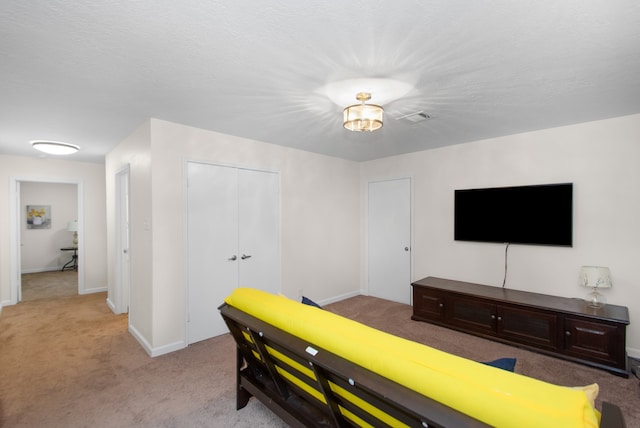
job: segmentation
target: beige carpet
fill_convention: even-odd
[[[26,274],[22,274],[22,302],[28,302],[40,299],[47,299],[77,295],[78,293],[78,286],[77,271],[72,270],[62,271],[54,271]]]
[[[88,295],[68,295],[61,291],[62,295],[38,298],[5,308],[0,319],[0,426],[17,427],[279,427],[286,426],[257,400],[252,400],[247,408],[235,411],[235,347],[230,337],[225,335],[198,343],[168,355],[150,358],[127,331],[127,315],[113,315],[106,305],[104,293]],[[482,361],[503,357],[517,357],[516,372],[559,384],[580,385],[596,382],[601,386],[600,398],[614,403],[623,408],[628,428],[640,428],[640,391],[637,378],[624,379],[603,371],[491,342],[446,329],[410,320],[411,310],[409,306],[364,296],[360,296],[330,305],[328,309],[383,330],[463,356]]]

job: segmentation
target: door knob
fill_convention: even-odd
[[[237,256],[235,255],[231,256],[233,257],[228,258],[228,260],[233,261],[237,260]]]
[[[409,247],[405,247],[404,249],[405,251],[409,251]]]
[[[253,257],[250,255],[243,254],[241,257],[242,261],[243,260]]]

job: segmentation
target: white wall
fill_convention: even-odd
[[[61,183],[21,182],[20,190],[21,212],[20,224],[21,236],[21,273],[28,273],[60,270],[65,263],[72,259],[73,251],[61,251],[61,248],[73,247],[73,232],[67,231],[67,222],[77,219],[77,185]],[[27,205],[47,205],[51,207],[51,227],[42,229],[28,229],[26,222],[26,209]]]
[[[506,287],[566,297],[585,297],[587,290],[577,284],[579,266],[592,264],[611,267],[613,288],[604,292],[610,303],[629,306],[631,323],[627,331],[627,347],[630,355],[640,357],[640,291],[636,267],[640,258],[640,115],[629,116],[492,139],[367,162],[361,165],[363,189],[368,180],[399,176],[414,176],[414,280],[427,276],[436,276],[497,286],[501,286],[504,273],[504,245],[498,244],[457,242],[453,240],[453,197],[455,189],[464,188],[574,182],[574,243],[573,248],[511,245]],[[363,200],[367,193],[361,192]]]
[[[132,270],[145,271],[132,281],[130,321],[139,305],[151,310],[151,325],[139,329],[139,340],[153,356],[185,346],[186,275],[183,262],[184,246],[183,225],[184,195],[183,169],[186,159],[279,172],[281,177],[282,203],[282,293],[297,299],[299,288],[312,299],[323,300],[359,294],[359,261],[360,225],[359,200],[359,170],[358,163],[152,119],[107,156],[107,183],[111,187],[116,171],[127,163],[131,163],[132,232],[131,255]],[[114,200],[111,189],[108,193],[109,231],[113,228]],[[143,221],[149,221],[151,237],[138,240],[132,235],[145,236]],[[143,268],[134,267],[141,259],[145,262]],[[145,200],[134,205],[134,200],[140,197]],[[151,152],[147,147],[145,141],[150,142]],[[110,285],[113,272],[109,269]],[[141,189],[148,193],[141,196]]]
[[[148,349],[153,347],[153,277],[152,273],[153,255],[152,239],[150,227],[152,216],[151,158],[150,121],[145,121],[142,125],[108,154],[105,161],[108,249],[108,300],[112,308],[116,307],[115,297],[118,293],[115,289],[115,233],[115,192],[116,174],[124,167],[129,166],[130,184],[130,251],[131,281],[129,319],[129,329],[140,342]]]
[[[299,289],[315,300],[340,299],[366,289],[365,243],[366,181],[376,179],[412,176],[414,180],[414,279],[432,275],[500,286],[503,277],[504,245],[453,242],[453,191],[457,188],[563,182],[574,182],[574,247],[570,248],[510,246],[507,287],[570,297],[582,297],[587,293],[576,284],[579,266],[592,263],[611,267],[614,287],[606,291],[609,302],[629,306],[631,321],[626,339],[630,355],[640,356],[640,313],[640,293],[634,268],[640,259],[640,143],[640,114],[488,140],[383,159],[361,164],[156,120],[147,121],[108,155],[106,165],[0,155],[0,178],[7,183],[16,176],[22,180],[78,180],[83,182],[84,195],[86,289],[103,290],[109,277],[109,294],[113,294],[113,244],[115,172],[129,163],[131,170],[131,246],[132,286],[130,322],[149,351],[159,353],[184,343],[185,282],[182,256],[182,164],[189,159],[278,171],[282,181],[282,229],[283,293],[295,298]],[[11,301],[9,209],[0,210],[0,302],[7,306]],[[0,200],[9,201],[9,186],[0,186]]]
[[[83,209],[84,227],[84,261],[82,274],[84,278],[84,292],[103,291],[107,285],[106,258],[106,237],[104,165],[100,164],[4,155],[0,155],[0,181],[6,183],[0,187],[0,201],[4,201],[5,209],[0,210],[0,300],[4,306],[14,302],[18,297],[11,292],[11,255],[13,250],[10,244],[11,240],[9,199],[11,180],[31,181],[82,182],[84,205]]]
[[[367,162],[361,164],[153,119],[149,120],[107,157],[107,186],[112,190],[115,172],[128,163],[131,167],[132,227],[132,294],[130,317],[146,350],[155,356],[185,346],[185,274],[183,264],[183,169],[186,159],[275,171],[280,172],[282,183],[282,226],[283,293],[296,299],[299,289],[316,300],[339,299],[366,290],[365,242],[366,184],[369,180],[411,176],[414,180],[414,279],[432,275],[500,286],[503,277],[504,245],[453,242],[453,191],[458,188],[574,182],[574,247],[568,248],[511,245],[507,287],[569,297],[583,297],[587,292],[577,285],[578,268],[586,264],[606,265],[612,269],[614,287],[606,292],[610,302],[629,306],[632,323],[628,330],[628,348],[631,355],[640,355],[639,329],[632,322],[640,313],[639,299],[633,267],[640,257],[640,226],[635,220],[640,212],[640,171],[635,164],[640,157],[640,116],[636,115],[481,141]],[[114,202],[108,190],[109,227],[112,231]]]

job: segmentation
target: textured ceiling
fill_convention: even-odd
[[[0,2],[0,153],[39,156],[28,144],[31,139],[49,139],[78,144],[82,150],[66,159],[102,162],[105,154],[150,117],[353,160],[371,159],[493,137],[640,112],[640,4],[637,0],[439,1],[378,0],[280,1],[144,0],[77,1],[31,0]],[[341,125],[343,105],[334,104],[322,89],[336,81],[363,78],[389,78],[410,84],[413,89],[399,99],[385,104],[385,124],[381,131],[372,134],[347,132]],[[422,110],[432,119],[414,124],[396,118]]]

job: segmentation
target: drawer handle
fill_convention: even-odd
[[[565,330],[565,335],[567,336],[571,336],[571,332],[567,330],[566,332]]]
[[[443,303],[439,303],[438,307],[439,306],[441,308],[445,305]]]

